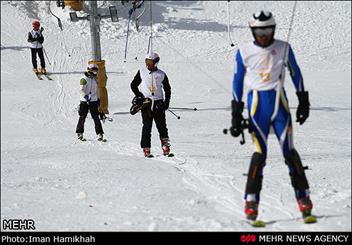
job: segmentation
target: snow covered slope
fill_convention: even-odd
[[[63,21],[63,32],[57,27],[57,20],[48,13],[49,1],[1,1],[1,218],[34,218],[37,230],[46,231],[69,230],[82,231],[93,230],[120,231],[124,230],[231,231],[253,230],[244,222],[243,197],[245,178],[253,148],[250,138],[246,133],[247,144],[240,146],[239,140],[222,134],[222,130],[230,125],[231,117],[230,107],[234,56],[238,44],[253,39],[247,24],[252,13],[262,9],[273,11],[278,25],[276,38],[286,40],[293,2],[230,1],[231,33],[235,46],[230,48],[227,31],[227,1],[220,2],[182,1],[153,2],[153,49],[161,55],[160,67],[168,74],[172,89],[171,107],[197,107],[198,111],[174,110],[182,117],[179,121],[170,113],[166,114],[173,151],[177,157],[170,159],[160,156],[154,159],[144,159],[139,145],[141,129],[141,115],[127,115],[133,95],[129,86],[137,70],[143,65],[148,46],[149,28],[149,2],[146,0],[146,11],[141,20],[139,33],[132,25],[129,40],[127,62],[123,62],[127,22],[127,7],[118,6],[119,23],[102,20],[101,27],[102,56],[105,60],[108,78],[109,110],[115,121],[103,124],[108,143],[96,142],[93,122],[88,115],[86,123],[86,143],[76,141],[75,128],[78,119],[77,108],[79,101],[79,80],[90,58],[90,38],[88,22],[69,22],[69,10],[57,8],[52,0],[51,9]],[[267,164],[264,173],[260,218],[272,223],[262,230],[273,231],[351,231],[351,2],[298,2],[290,41],[304,76],[306,89],[310,92],[311,116],[303,126],[294,125],[295,145],[305,163],[311,170],[307,171],[315,214],[320,218],[318,223],[310,225],[302,224],[286,167],[276,137],[270,136]],[[26,40],[32,18],[39,18],[44,28],[44,46],[48,56],[48,71],[52,72],[53,81],[39,80],[32,73],[29,48]],[[297,104],[294,88],[288,75],[286,85],[293,117]],[[157,132],[153,127],[152,150],[157,155],[161,154]],[[98,6],[103,7],[110,1],[100,1]]]

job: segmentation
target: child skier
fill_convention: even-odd
[[[288,67],[295,87],[299,102],[296,121],[303,125],[309,115],[309,104],[308,92],[304,90],[303,78],[292,49],[289,43],[274,38],[276,24],[272,13],[262,11],[254,14],[249,24],[255,41],[239,46],[235,59],[235,69],[233,81],[232,124],[230,131],[233,137],[238,137],[243,131],[243,118],[242,114],[244,105],[242,101],[243,85],[245,76],[249,90],[247,100],[247,105],[250,122],[253,129],[252,138],[257,150],[251,158],[245,192],[245,213],[250,220],[256,220],[257,216],[265,162],[267,155],[267,140],[270,129],[272,126],[279,141],[285,161],[289,169],[289,173],[299,208],[304,217],[311,217],[312,203],[309,194],[309,186],[300,157],[293,144],[293,137],[292,122],[286,94],[284,87],[279,84],[284,82],[285,76],[284,66]]]
[[[89,110],[92,117],[94,121],[95,127],[95,131],[98,136],[98,141],[106,141],[103,138],[104,131],[103,133],[102,125],[99,118],[99,112],[98,110],[99,106],[98,89],[96,77],[98,72],[98,66],[95,64],[89,64],[87,71],[84,75],[80,80],[80,97],[79,114],[79,118],[78,123],[76,128],[76,132],[79,140],[85,141],[83,136],[84,130],[84,124]]]
[[[143,124],[141,141],[140,144],[145,157],[152,157],[150,149],[151,147],[151,134],[153,118],[155,122],[159,133],[159,137],[161,141],[161,145],[164,156],[169,155],[170,151],[170,144],[166,122],[165,112],[169,107],[171,95],[171,89],[167,75],[162,70],[158,69],[157,65],[160,59],[159,54],[151,52],[147,55],[145,60],[146,66],[139,70],[131,83],[131,88],[136,97],[136,101],[141,101],[145,99],[149,100],[150,102],[149,106],[143,107],[141,110]],[[165,101],[164,98],[163,89],[165,93]],[[140,87],[141,91],[137,88]]]
[[[39,73],[37,66],[37,53],[38,55],[40,60],[41,68],[41,72],[42,74],[46,74],[45,61],[43,53],[43,47],[42,45],[44,41],[44,37],[42,33],[44,29],[43,28],[42,26],[40,29],[40,24],[39,20],[34,20],[33,19],[32,24],[33,30],[28,33],[28,37],[27,41],[30,42],[31,50],[31,54],[33,69],[34,73],[37,74]]]

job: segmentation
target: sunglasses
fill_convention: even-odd
[[[265,28],[253,28],[253,33],[257,36],[271,36],[274,32],[274,28],[272,27],[269,27]]]

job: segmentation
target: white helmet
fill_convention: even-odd
[[[148,60],[146,59],[150,60],[154,60],[153,61],[155,65],[160,61],[160,58],[158,54],[153,52],[149,52],[151,53],[148,53],[145,59]]]
[[[97,64],[93,63],[90,63],[87,68],[88,73],[90,73],[96,75],[97,75],[99,69]]]
[[[249,26],[252,28],[260,28],[271,27],[275,27],[276,25],[275,19],[274,18],[271,12],[265,11],[261,11],[253,14],[253,15],[250,22],[249,21]]]
[[[90,63],[87,68],[89,70],[98,70],[98,65],[94,63]]]

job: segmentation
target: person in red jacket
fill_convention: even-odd
[[[41,72],[42,74],[46,74],[45,60],[44,58],[43,51],[43,47],[42,45],[44,41],[44,37],[42,33],[44,29],[42,26],[40,29],[40,24],[39,20],[34,20],[33,19],[32,24],[33,29],[28,33],[28,37],[27,41],[30,43],[31,49],[31,55],[32,59],[33,71],[37,74],[39,73],[37,65],[37,53],[38,55],[40,60],[41,68]]]

